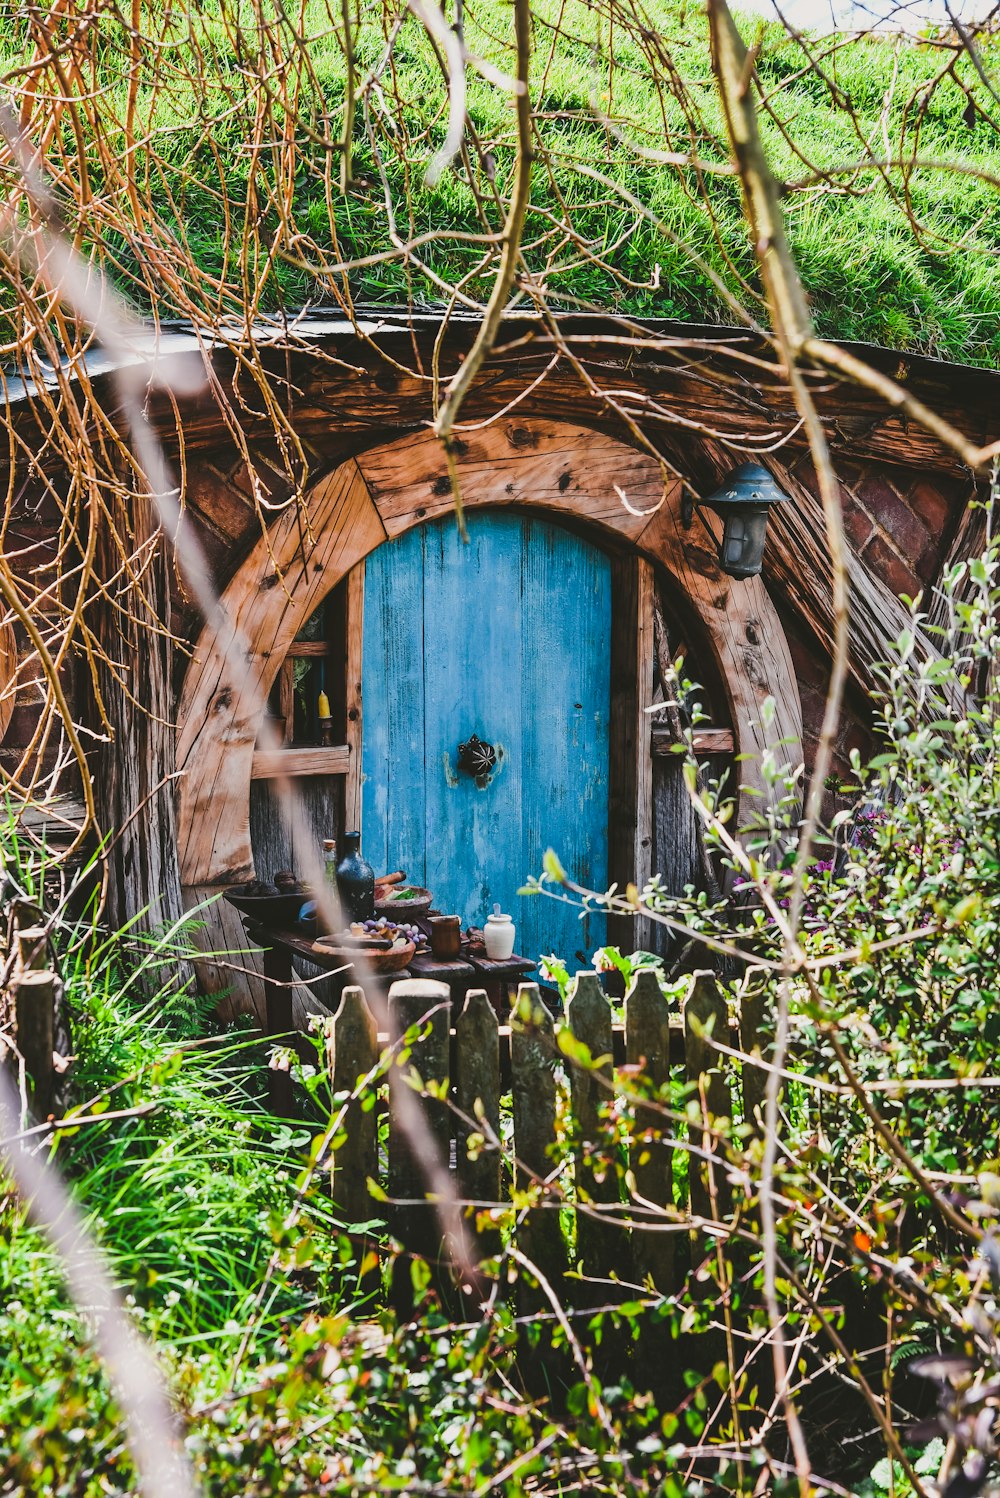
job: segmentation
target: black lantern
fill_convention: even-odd
[[[716,511],[725,524],[719,549],[719,562],[723,571],[732,577],[744,579],[761,573],[769,506],[788,499],[767,469],[758,463],[749,462],[741,465],[728,474],[719,489],[698,503]]]

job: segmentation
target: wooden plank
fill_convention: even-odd
[[[513,843],[507,890],[516,889],[528,875],[540,875],[546,847],[553,847],[573,880],[602,893],[608,886],[610,700],[612,676],[610,640],[613,599],[612,568],[606,553],[538,516],[524,521],[520,601],[520,763],[511,767],[523,782],[520,790],[521,840]],[[607,918],[596,910],[580,918],[580,909],[535,897],[519,899],[514,909],[518,950],[532,959],[555,951],[570,969],[590,967],[594,950],[607,941]],[[512,673],[497,662],[498,687],[511,682]],[[499,890],[495,897],[511,908]]]
[[[341,776],[349,774],[351,761],[351,750],[348,744],[332,746],[293,747],[275,750],[254,750],[251,764],[251,778],[256,780],[286,777],[297,777],[331,775]]]
[[[366,562],[362,561],[351,570],[346,580],[345,738],[351,754],[344,789],[344,830],[356,828],[362,831],[364,841],[362,779],[363,703],[364,592]]]
[[[553,1068],[556,1058],[553,1021],[541,1001],[538,984],[521,984],[511,1017],[511,1055],[515,1153],[518,1163],[516,1182],[519,1192],[538,1191],[538,1204],[525,1209],[517,1229],[517,1245],[558,1294],[566,1265],[566,1249],[560,1222],[561,1195],[533,1182],[544,1182],[555,1170],[551,1151],[556,1139],[556,1082]],[[523,1311],[550,1306],[544,1294],[527,1283],[523,1274],[518,1285],[519,1301]]]
[[[464,505],[509,507],[527,504],[600,524],[632,537],[639,536],[649,516],[640,513],[654,508],[664,496],[661,467],[654,461],[593,430],[566,422],[509,418],[462,436],[457,462]],[[390,535],[395,535],[417,521],[443,516],[454,510],[442,446],[431,431],[416,433],[361,455],[358,461]],[[629,512],[623,494],[638,515]]]
[[[649,1282],[664,1295],[673,1293],[675,1278],[675,1235],[661,1230],[674,1207],[673,1152],[667,1137],[674,1128],[669,1118],[656,1108],[635,1106],[635,1133],[629,1161],[636,1199],[635,1212],[640,1224],[645,1216],[649,1222],[648,1232],[638,1225],[632,1233],[633,1260],[640,1281]],[[668,1005],[655,974],[649,969],[640,969],[632,980],[625,998],[625,1036],[627,1065],[638,1074],[635,1085],[645,1085],[670,1108],[670,1030]],[[664,1209],[662,1218],[655,1209]]]
[[[644,558],[634,554],[613,560],[609,782],[609,877],[622,894],[630,883],[641,891],[652,874],[653,806],[650,715],[643,710],[652,703],[654,658],[653,605],[655,584],[652,565]],[[652,932],[649,920],[618,914],[608,919],[609,941],[627,951],[649,948]]]
[[[689,1137],[692,1147],[689,1166],[690,1207],[693,1216],[721,1221],[727,1213],[730,1195],[723,1166],[719,1162],[723,1152],[713,1132],[715,1120],[727,1121],[733,1114],[729,1079],[720,1056],[710,1043],[711,1038],[729,1044],[728,1008],[712,971],[698,971],[692,975],[690,987],[684,1004],[686,1071],[688,1082],[694,1084],[699,1120],[689,1125]]]
[[[500,1139],[500,1062],[499,1029],[496,1016],[484,989],[471,989],[466,996],[464,1006],[455,1023],[456,1087],[456,1105],[469,1122],[457,1121],[456,1159],[463,1197],[472,1204],[469,1216],[479,1260],[496,1256],[501,1246],[499,1229],[484,1220],[484,1209],[474,1204],[499,1203],[501,1199],[501,1155],[499,1146],[492,1141]],[[475,1133],[483,1136],[470,1155],[470,1140]]]
[[[627,1279],[627,1237],[599,1209],[620,1203],[620,1185],[613,1149],[608,1138],[608,1126],[600,1111],[613,1100],[612,1021],[610,1005],[595,971],[576,974],[568,1004],[568,1021],[573,1037],[588,1049],[592,1063],[586,1066],[571,1060],[570,1074],[573,1121],[576,1133],[574,1175],[578,1206],[576,1214],[576,1253],[579,1270],[585,1277],[607,1279],[614,1272]],[[584,1287],[575,1297],[578,1302],[594,1304],[595,1287]],[[606,1301],[608,1289],[603,1285],[598,1292],[599,1303]],[[591,1205],[596,1213],[585,1210]]]
[[[291,745],[294,741],[294,666],[292,660],[286,657],[279,668],[277,681],[278,691],[278,713],[282,723],[282,737],[284,745]]]
[[[178,808],[178,847],[182,884],[192,886],[249,878],[254,873],[246,798],[260,718],[272,683],[302,625],[341,577],[386,535],[355,463],[347,462],[312,490],[306,500],[314,545],[303,554],[301,518],[293,505],[283,511],[232,579],[221,600],[221,621],[205,627],[186,677],[178,711],[177,767],[181,774]],[[225,633],[228,627],[239,633],[227,659]]]
[[[417,531],[382,545],[365,564],[363,624],[364,654],[362,678],[365,713],[362,764],[362,791],[365,856],[378,872],[404,868],[409,881],[427,888],[426,859],[429,826],[440,841],[442,824],[429,822],[427,810],[427,777],[440,771],[425,756],[424,615],[424,553],[422,532]]]
[[[18,658],[16,639],[12,625],[5,620],[0,626],[0,742],[5,735],[15,708],[18,686],[17,676]]]
[[[373,1071],[378,1059],[377,1023],[366,1001],[364,990],[356,985],[347,985],[330,1026],[329,1054],[328,1061],[334,1108],[345,1107],[343,1126],[344,1137],[333,1155],[332,1194],[344,1222],[348,1226],[365,1222],[378,1213],[372,1206],[368,1185],[368,1179],[377,1180],[377,1115],[374,1107],[363,1105],[365,1094],[374,1084],[360,1090],[359,1083]]]
[[[718,754],[732,754],[735,750],[735,743],[733,731],[727,728],[702,728],[692,729],[692,744],[695,753],[707,755]],[[674,749],[675,739],[668,728],[658,726],[654,723],[652,730],[652,752],[654,756],[677,758]]]

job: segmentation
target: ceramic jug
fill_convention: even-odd
[[[509,914],[501,913],[498,905],[488,917],[484,929],[484,940],[488,959],[494,961],[504,961],[510,958],[514,950],[515,926]]]

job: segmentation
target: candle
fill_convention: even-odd
[[[331,717],[331,712],[329,699],[325,691],[320,691],[318,698],[318,717],[321,719],[327,719]]]

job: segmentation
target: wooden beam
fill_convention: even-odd
[[[5,735],[16,706],[18,657],[16,641],[12,625],[5,621],[0,627],[0,741]]]
[[[692,730],[692,743],[695,754],[733,754],[735,747],[734,734],[730,728],[702,728]],[[656,756],[673,756],[675,741],[669,729],[655,726],[652,730],[652,753]]]
[[[328,775],[345,776],[350,773],[352,755],[349,744],[331,746],[297,747],[274,750],[255,750],[252,759],[251,778],[257,780],[283,777],[298,777]]]
[[[289,648],[287,655],[289,659],[318,658],[326,658],[329,647],[327,640],[309,640],[307,641],[295,641]]]
[[[612,560],[611,682],[609,731],[609,881],[617,882],[620,891],[633,881],[641,890],[652,874],[653,812],[650,714],[643,710],[652,703],[654,654],[653,621],[654,580],[653,567],[646,559],[635,554]],[[651,936],[649,921],[614,915],[608,919],[608,941],[629,951],[648,947]]]
[[[637,537],[664,496],[663,472],[656,461],[592,430],[564,422],[510,419],[462,437],[458,468],[464,504],[508,507],[526,504],[610,528],[629,538]],[[361,455],[357,460],[391,537],[418,522],[448,514],[454,507],[442,445],[432,431],[426,430]]]
[[[351,570],[346,581],[347,596],[346,609],[346,736],[350,759],[344,790],[344,805],[345,831],[355,829],[363,831],[362,820],[363,795],[362,788],[363,709],[362,688],[365,565],[363,560]]]

